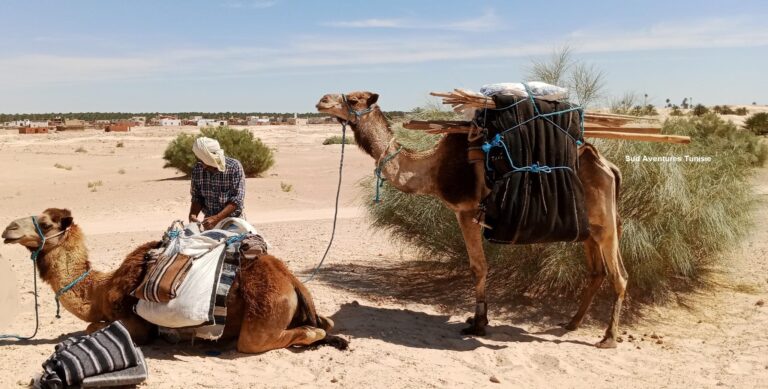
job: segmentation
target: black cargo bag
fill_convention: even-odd
[[[494,96],[496,109],[478,110],[475,119],[477,124],[486,130],[486,141],[484,145],[486,180],[492,192],[482,202],[481,207],[485,212],[484,238],[494,243],[523,244],[565,241],[583,241],[588,235],[588,223],[582,184],[577,176],[578,166],[577,148],[583,141],[581,110],[565,102],[555,102],[510,96]]]

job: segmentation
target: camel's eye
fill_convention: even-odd
[[[53,227],[51,226],[53,225],[46,223],[41,223],[40,225],[43,230],[48,230]]]

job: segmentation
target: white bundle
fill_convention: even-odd
[[[484,95],[490,97],[496,95],[512,95],[520,97],[529,97],[526,89],[526,85],[535,98],[550,101],[556,101],[568,98],[568,89],[538,81],[533,81],[525,84],[521,83],[497,83],[484,85],[480,88],[480,92]]]

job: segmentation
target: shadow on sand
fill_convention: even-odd
[[[431,314],[404,309],[395,309],[367,306],[354,302],[343,304],[339,310],[330,317],[337,323],[335,333],[349,337],[353,345],[355,338],[363,338],[376,339],[389,343],[408,347],[458,351],[469,351],[481,348],[496,350],[505,348],[508,346],[488,343],[487,341],[506,342],[537,342],[570,343],[591,345],[585,342],[554,340],[539,337],[520,328],[508,325],[493,325],[488,327],[486,337],[463,336],[459,332],[468,325],[462,322],[450,321],[450,315]]]
[[[469,269],[453,269],[438,262],[428,261],[412,261],[407,263],[369,265],[350,263],[335,264],[326,266],[318,273],[317,278],[325,282],[331,287],[354,293],[363,297],[378,298],[392,298],[403,302],[434,305],[438,311],[455,314],[465,312],[468,318],[474,313],[474,289]],[[559,326],[569,321],[578,306],[578,299],[562,296],[531,297],[504,289],[504,280],[492,273],[489,276],[487,292],[490,319],[502,319],[506,321],[534,323],[541,327],[549,327],[546,334],[560,337],[567,332]],[[609,318],[613,295],[611,290],[603,290],[600,294],[608,299],[596,298],[584,322],[604,326]],[[457,334],[462,325],[449,325]],[[603,289],[609,289],[606,282]],[[441,324],[446,327],[445,321]]]

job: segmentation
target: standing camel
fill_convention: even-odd
[[[423,152],[401,151],[388,122],[377,104],[378,94],[360,91],[347,94],[326,94],[316,105],[317,110],[334,116],[352,128],[357,145],[374,159],[383,176],[396,188],[405,193],[430,195],[437,198],[455,213],[468,253],[470,267],[474,276],[476,303],[474,317],[467,321],[471,325],[461,331],[465,334],[484,336],[487,323],[486,280],[488,268],[483,248],[481,226],[472,220],[478,213],[480,201],[490,192],[485,184],[483,164],[469,162],[467,154],[468,144],[467,136],[463,134],[450,134],[443,137],[433,149]],[[602,340],[595,345],[601,348],[615,348],[617,344],[618,324],[627,283],[627,274],[624,268],[619,247],[621,228],[618,212],[618,200],[621,177],[618,168],[600,155],[595,147],[589,144],[585,144],[578,149],[579,161],[578,175],[583,184],[590,234],[584,243],[589,279],[577,311],[565,328],[572,331],[579,327],[596,293],[607,275],[615,290],[616,296],[609,325]]]
[[[157,328],[135,314],[132,309],[138,300],[129,294],[139,285],[144,276],[145,254],[161,242],[148,242],[138,247],[126,257],[116,270],[109,272],[92,271],[83,231],[74,223],[70,210],[50,208],[38,216],[22,218],[9,223],[2,235],[5,244],[20,244],[33,252],[40,250],[36,262],[41,278],[53,288],[65,309],[80,319],[90,323],[85,331],[91,333],[117,320],[121,320],[136,343],[143,344],[150,340]],[[265,254],[243,264],[227,296],[227,319],[222,340],[237,339],[237,350],[244,353],[258,353],[291,346],[327,343],[339,348],[346,348],[346,340],[325,333],[334,327],[331,320],[317,314],[309,291],[297,280],[280,260],[270,255]]]

